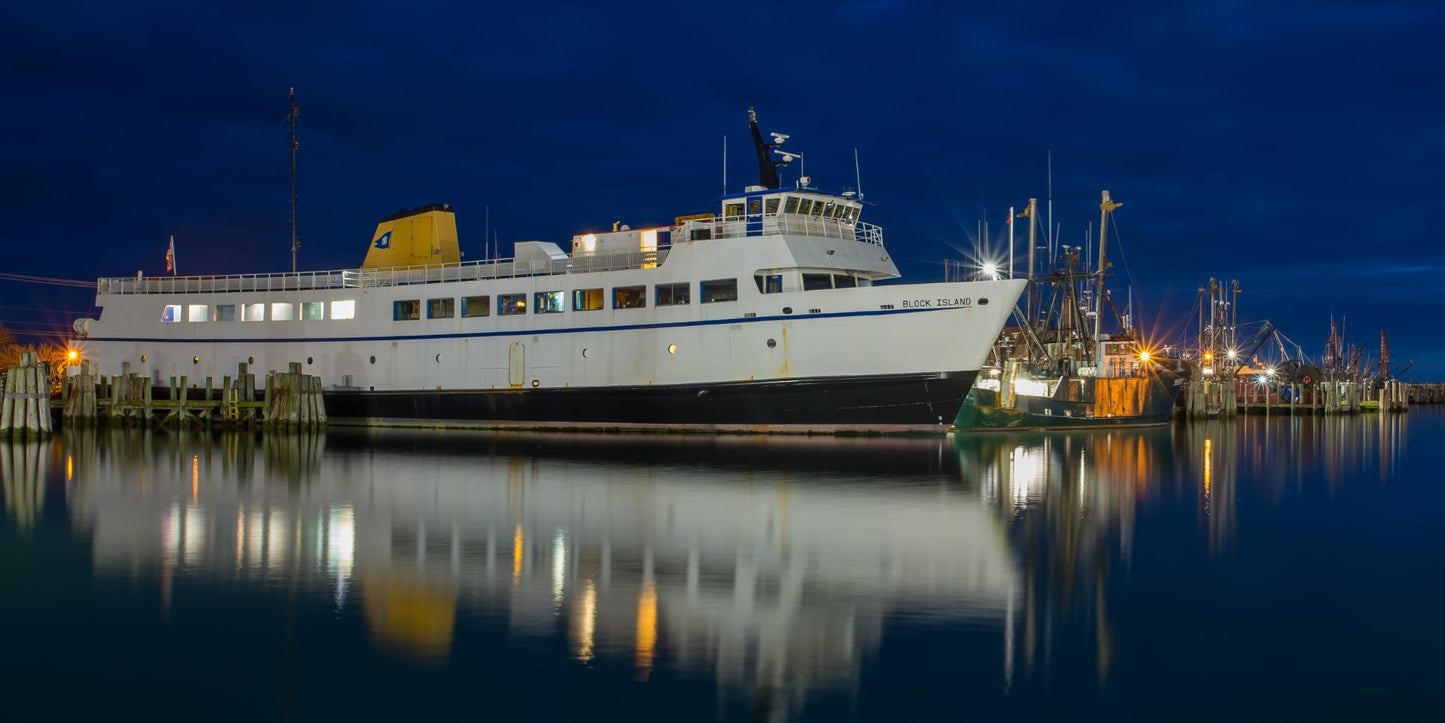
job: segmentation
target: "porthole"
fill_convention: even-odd
[[[248,357],[248,365],[254,365],[254,357]]]
[[[784,314],[791,314],[794,312],[793,311],[792,307],[783,307],[782,312]]]
[[[142,354],[140,359],[143,364],[147,361],[147,355]]]
[[[533,380],[532,381],[532,388],[536,388],[540,386],[540,381],[536,379],[535,379]]]
[[[587,347],[582,350],[582,356],[587,359],[590,355],[590,351]]]
[[[984,306],[989,305],[989,299],[985,297],[981,297],[978,301],[979,305]]]
[[[373,365],[376,363],[376,357],[373,355],[369,357],[369,363]]]
[[[439,353],[437,354],[436,354],[434,358],[436,363],[440,363],[441,361],[441,354]]]
[[[198,364],[199,362],[199,356],[197,355],[198,356],[193,356],[193,364]]]
[[[668,353],[671,355],[675,355],[677,350],[677,344],[670,344],[668,347]]]
[[[314,358],[309,356],[308,356],[306,361],[308,365],[312,365],[314,362]]]
[[[774,338],[770,338],[766,341],[768,348],[772,349],[776,347],[776,342]]]

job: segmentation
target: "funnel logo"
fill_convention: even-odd
[[[378,249],[389,249],[392,232],[388,231],[374,241],[374,247]]]

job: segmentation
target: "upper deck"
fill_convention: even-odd
[[[839,239],[883,247],[882,229],[858,220],[862,204],[852,199],[807,190],[787,191],[754,189],[722,198],[721,213],[682,217],[672,226],[574,235],[572,253],[541,253],[538,242],[518,242],[515,257],[455,263],[376,268],[206,276],[105,277],[97,281],[97,295],[256,292],[378,287],[641,269],[661,266],[674,243],[691,243],[776,235],[803,238]]]

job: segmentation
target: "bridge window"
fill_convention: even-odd
[[[761,197],[753,197],[748,199],[747,207],[748,207],[748,215],[759,215],[762,211],[762,201]]]
[[[322,320],[324,313],[324,302],[302,302],[301,307],[301,320]]]
[[[604,296],[603,289],[599,288],[589,289],[574,290],[573,295],[573,307],[575,311],[594,310],[599,310],[603,308],[604,304]]]
[[[765,213],[768,215],[774,215],[778,212],[779,199],[776,197],[772,197],[765,200]]]
[[[564,310],[564,291],[547,291],[545,292],[537,292],[534,296],[534,313],[540,314],[553,313],[562,313]]]
[[[660,284],[656,285],[656,306],[683,305],[690,303],[689,297],[690,285],[685,282],[680,283]]]
[[[420,318],[420,300],[399,300],[394,302],[394,320],[416,320]]]
[[[803,285],[803,290],[808,291],[832,288],[832,278],[830,274],[815,274],[805,273],[802,275]]]
[[[808,215],[811,211],[813,200],[804,198],[800,200],[797,212],[802,215]]]
[[[461,315],[464,318],[486,317],[490,315],[490,296],[486,295],[476,296],[462,297],[461,302],[462,306]]]
[[[436,298],[427,300],[427,318],[431,319],[444,318],[452,318],[455,314],[455,299],[451,298]]]
[[[701,304],[738,300],[737,279],[732,279],[720,279],[710,280],[699,282],[700,290]]]
[[[731,203],[725,204],[724,211],[724,215],[725,219],[737,219],[743,215],[743,204],[739,202],[740,203]]]
[[[826,204],[820,200],[814,202],[811,212],[811,215],[817,217],[822,216],[824,211],[832,203]]]
[[[780,293],[782,290],[782,274],[757,274],[755,277],[755,282],[760,292],[765,294]]]
[[[293,304],[289,302],[276,302],[271,304],[271,319],[274,321],[289,321],[294,319],[295,310]]]
[[[617,287],[613,289],[614,300],[613,309],[638,308],[646,307],[646,286],[629,286],[627,287]]]
[[[834,288],[853,288],[857,286],[856,279],[853,275],[834,275],[833,280],[833,284]]]
[[[784,213],[791,214],[797,212],[799,200],[798,197],[791,196],[787,196],[784,206]]]
[[[331,302],[331,319],[336,320],[347,320],[355,318],[355,300],[340,300]]]
[[[520,293],[518,294],[503,294],[498,296],[498,315],[516,315],[526,313],[526,293]]]

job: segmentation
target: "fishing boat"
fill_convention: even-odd
[[[864,205],[858,192],[820,192],[806,176],[783,188],[778,171],[797,155],[782,151],[783,133],[765,142],[750,108],[749,125],[759,160],[759,183],[720,198],[711,211],[680,216],[670,225],[636,229],[621,224],[575,234],[566,248],[550,241],[518,241],[511,258],[462,261],[454,210],[439,203],[382,218],[360,268],[268,274],[100,278],[96,289],[100,317],[77,322],[78,349],[98,374],[140,373],[156,383],[186,374],[192,381],[232,374],[244,363],[253,373],[286,369],[294,361],[318,379],[332,424],[829,433],[946,433],[1025,285],[1023,279],[903,284],[880,227],[860,220]]]
[[[1105,286],[1106,246],[1109,216],[1119,205],[1103,190],[1097,270],[1085,271],[1080,264],[1080,248],[1064,246],[1060,265],[1052,274],[1032,277],[1032,259],[1022,324],[1004,330],[984,374],[978,378],[955,421],[956,428],[974,430],[1030,428],[1125,427],[1157,426],[1169,423],[1187,373],[1181,363],[1164,357],[1142,344],[1128,314],[1115,314],[1117,329],[1106,331],[1101,319],[1114,308]],[[1025,217],[1037,218],[1033,200]],[[1034,248],[1032,223],[1030,249]]]

